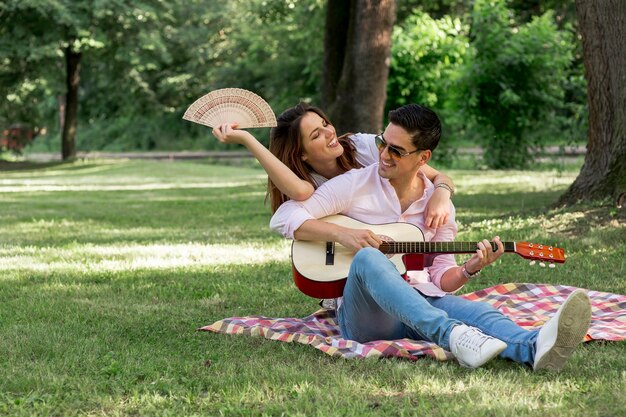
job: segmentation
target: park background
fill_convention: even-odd
[[[268,231],[269,208],[263,205],[265,174],[254,161],[199,159],[174,162],[121,158],[101,159],[81,155],[167,155],[185,151],[242,151],[216,142],[207,128],[181,120],[186,107],[208,91],[229,86],[250,89],[267,100],[276,113],[303,100],[325,108],[340,132],[375,132],[384,126],[386,110],[410,102],[424,103],[441,114],[445,134],[432,165],[451,175],[458,188],[454,198],[462,241],[500,234],[510,240],[545,241],[567,249],[568,263],[554,271],[528,267],[520,258],[504,259],[464,289],[468,292],[505,282],[557,283],[625,295],[626,223],[622,200],[626,185],[626,51],[623,47],[626,7],[622,1],[449,0],[429,1],[304,0],[244,1],[119,1],[11,0],[0,2],[0,198],[0,415],[449,415],[622,415],[626,401],[624,343],[589,343],[579,349],[561,375],[539,374],[499,360],[478,371],[467,371],[452,363],[336,360],[304,346],[282,345],[260,339],[202,334],[194,329],[225,317],[250,314],[303,317],[316,309],[315,301],[299,293],[291,283],[288,243]],[[41,152],[58,156],[45,163],[30,158]],[[254,134],[267,145],[268,129],[257,129]]]

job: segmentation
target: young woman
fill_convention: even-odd
[[[213,135],[222,143],[235,143],[243,145],[254,155],[268,174],[268,192],[273,213],[284,202],[289,199],[301,201],[310,197],[315,189],[327,180],[355,168],[360,168],[378,162],[379,154],[374,135],[368,134],[347,134],[337,137],[336,131],[326,115],[318,108],[300,102],[297,106],[285,110],[277,119],[277,126],[271,129],[269,150],[247,131],[236,129],[236,124],[226,123],[214,128]],[[426,226],[436,228],[446,223],[450,212],[449,201],[453,192],[453,184],[450,178],[425,164],[422,168],[423,173],[435,184],[435,191],[426,209]],[[398,159],[407,155],[392,147],[391,152]]]

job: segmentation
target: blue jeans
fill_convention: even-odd
[[[431,341],[445,349],[450,350],[449,341],[451,331],[455,326],[463,323],[478,328],[484,333],[507,343],[507,347],[499,356],[532,366],[535,352],[535,343],[538,331],[528,331],[520,327],[488,303],[472,301],[453,295],[438,297],[425,296],[413,288],[404,280],[395,267],[380,251],[372,248],[366,248],[359,251],[354,257],[344,291],[342,304],[337,315],[342,337],[361,342],[406,338]]]

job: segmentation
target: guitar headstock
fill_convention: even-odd
[[[515,242],[515,252],[519,255],[526,259],[529,259],[533,261],[547,262],[554,266],[553,263],[565,263],[565,253],[564,249],[547,245],[525,242]]]

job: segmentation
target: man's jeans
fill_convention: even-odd
[[[504,341],[508,346],[499,356],[530,365],[534,362],[535,343],[539,331],[528,331],[523,329],[490,305],[483,302],[470,301],[454,295],[447,295],[443,297],[433,297],[425,296],[413,288],[404,280],[395,267],[380,251],[372,248],[366,248],[360,250],[354,257],[344,291],[342,304],[338,313],[338,318],[342,337],[361,342],[406,338],[431,341],[445,349],[450,350],[449,339],[452,328],[462,323],[479,328],[484,333]]]

